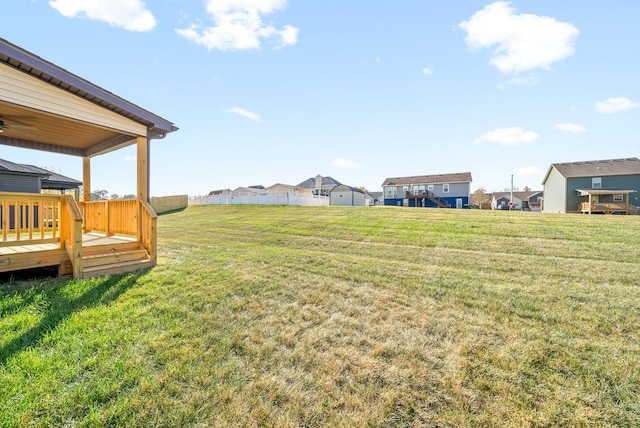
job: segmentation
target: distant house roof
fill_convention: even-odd
[[[557,163],[551,164],[544,178],[543,183],[546,182],[551,171],[554,167],[564,178],[586,177],[593,176],[608,176],[627,175],[640,174],[640,159],[634,157],[632,158],[626,158],[606,160],[585,161],[579,162]]]
[[[11,173],[11,174],[31,176],[48,176],[48,173],[44,174],[40,171],[35,171],[27,166],[18,164],[2,159],[0,159],[0,172]]]
[[[231,189],[215,189],[217,190],[213,190],[208,193],[209,196],[219,195],[229,193],[231,193]]]
[[[514,191],[512,195],[520,200],[529,200],[533,196],[544,193],[542,191]],[[496,200],[503,198],[509,199],[511,196],[511,192],[493,192],[491,196],[493,198]]]
[[[15,175],[36,176],[41,178],[41,188],[44,189],[58,190],[75,189],[82,185],[82,182],[48,170],[31,165],[23,164],[17,164],[0,158],[0,172],[7,172]]]
[[[472,182],[471,172],[464,172],[462,173],[439,174],[433,175],[414,176],[404,177],[387,178],[383,183],[382,186],[400,185],[423,184],[448,183],[457,183]]]
[[[298,184],[297,187],[300,187],[308,189],[314,189],[316,185],[316,177],[312,177]],[[322,185],[325,186],[331,185],[336,186],[342,185],[343,184],[329,176],[325,176],[327,177],[322,177]]]
[[[365,192],[358,188],[346,185],[339,185],[332,188],[331,192],[338,191],[344,191],[348,190],[357,193],[362,193],[364,194]]]
[[[383,194],[383,192],[379,191],[375,192],[367,192],[369,195],[375,199],[379,199],[382,198]]]
[[[81,186],[82,182],[66,176],[45,169],[30,165],[23,165],[23,166],[36,172],[40,172],[44,174],[48,175],[48,177],[42,179],[41,184],[41,188],[44,189],[58,190],[75,189]]]

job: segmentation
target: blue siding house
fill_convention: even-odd
[[[383,189],[384,205],[433,208],[465,208],[469,206],[470,200],[472,176],[470,172],[416,176],[388,178],[382,184]]]
[[[623,158],[619,159],[559,163],[551,164],[543,180],[544,189],[543,212],[564,213],[574,212],[589,213],[637,213],[640,205],[640,158]]]

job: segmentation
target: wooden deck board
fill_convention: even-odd
[[[55,265],[68,262],[68,257],[65,250],[60,248],[57,243],[44,243],[36,244],[33,243],[25,245],[19,245],[0,247],[0,272],[5,272],[9,271]],[[138,242],[135,237],[112,236],[106,236],[102,234],[94,233],[83,234],[83,248],[95,248],[95,251],[103,251],[98,247],[103,246],[118,247],[124,244],[125,248]]]

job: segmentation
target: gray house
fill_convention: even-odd
[[[595,212],[606,213],[622,213],[637,212],[637,207],[640,203],[640,158],[624,158],[622,159],[602,160],[551,164],[542,183],[544,187],[543,212],[565,213],[574,212],[591,213]]]
[[[82,182],[73,179],[51,171],[31,165],[21,164],[17,164],[0,158],[0,192],[41,193],[42,190],[55,190],[63,193],[67,190],[72,190],[77,191],[82,184]]]
[[[295,187],[306,189],[312,189],[314,195],[329,196],[331,191],[335,187],[343,184],[329,176],[324,177],[320,175],[315,176],[317,177],[312,177],[300,183]]]
[[[470,189],[472,180],[470,172],[456,173],[418,176],[387,178],[382,185],[383,189],[384,205],[418,207],[464,208],[468,207],[471,193]]]

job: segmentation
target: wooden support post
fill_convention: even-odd
[[[137,196],[141,201],[149,202],[149,144],[146,137],[137,137]]]
[[[142,236],[142,228],[144,227],[142,219],[143,215],[142,210],[142,203],[149,203],[149,142],[147,138],[143,137],[137,137],[137,193],[138,201],[136,213],[137,217],[137,238],[140,243]]]
[[[85,202],[91,201],[91,175],[90,158],[86,155],[83,159],[83,196],[82,200]]]

